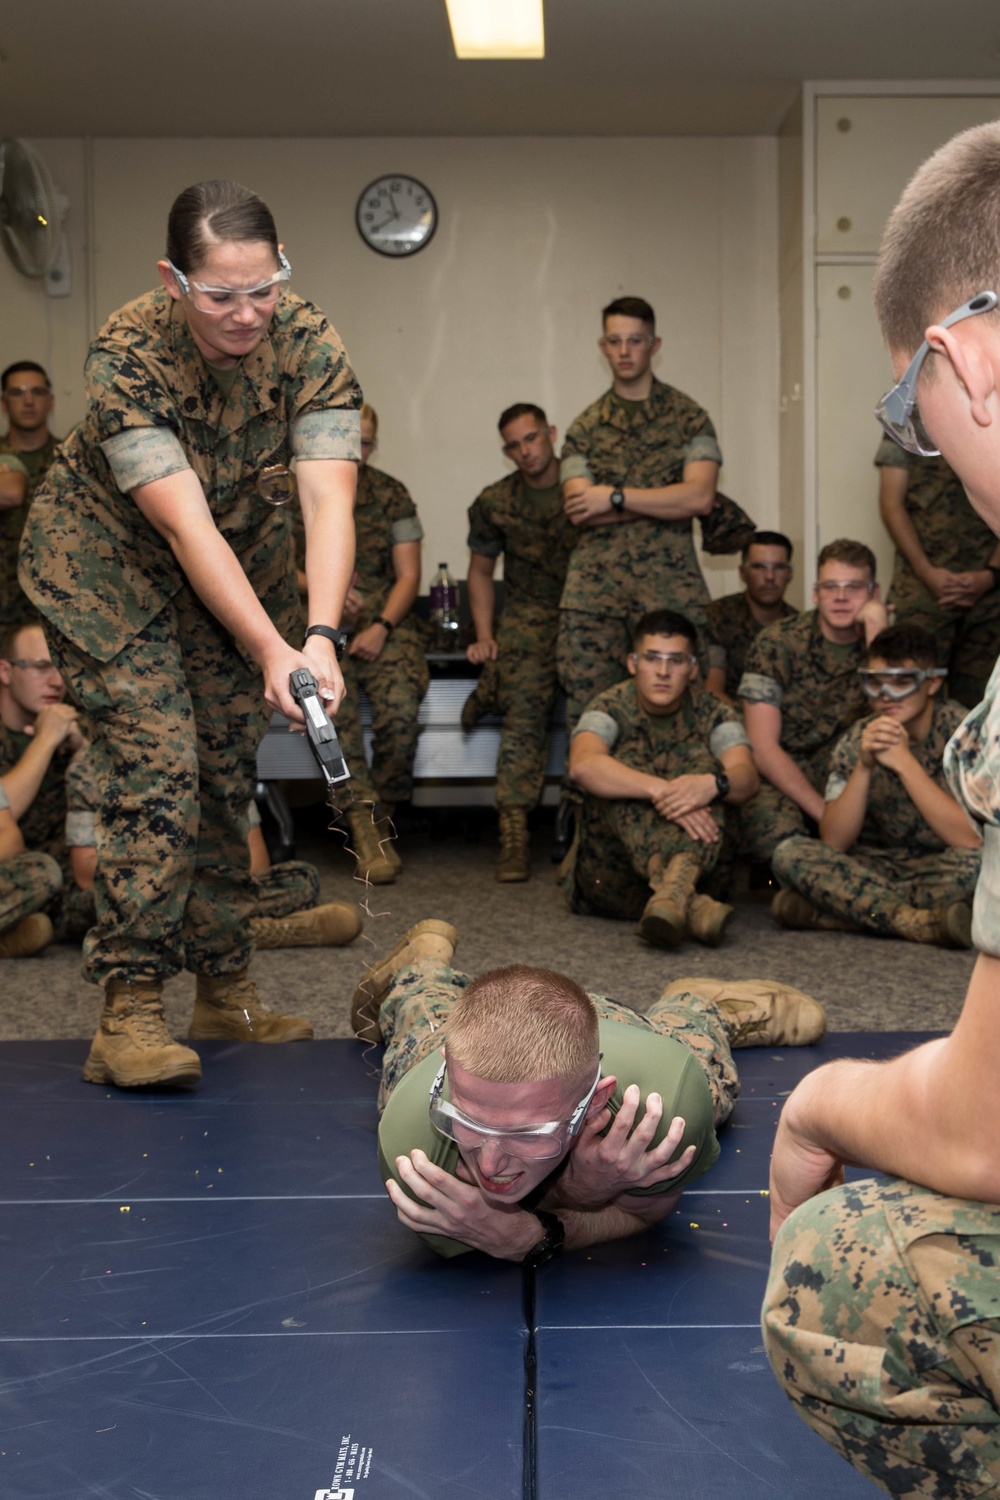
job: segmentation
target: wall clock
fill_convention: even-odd
[[[356,209],[356,224],[363,239],[376,253],[395,258],[412,255],[426,246],[434,235],[438,220],[437,204],[427,186],[407,174],[389,174],[381,177],[370,183],[360,195]]]

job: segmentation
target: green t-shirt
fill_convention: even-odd
[[[637,1012],[634,1024],[605,1020],[600,1021],[600,1047],[603,1053],[602,1076],[614,1075],[618,1083],[608,1105],[613,1116],[618,1114],[626,1087],[638,1083],[641,1095],[638,1115],[641,1119],[647,1095],[657,1091],[663,1098],[663,1116],[652,1145],[658,1144],[668,1132],[671,1120],[678,1115],[685,1119],[685,1134],[676,1154],[680,1155],[692,1142],[698,1149],[687,1171],[671,1181],[637,1192],[636,1196],[653,1196],[687,1187],[716,1163],[720,1151],[714,1128],[713,1100],[706,1075],[692,1050],[679,1041],[656,1031]],[[403,1188],[395,1170],[396,1158],[420,1148],[433,1163],[454,1176],[460,1154],[457,1145],[434,1128],[429,1119],[429,1092],[440,1065],[440,1055],[434,1052],[412,1068],[393,1089],[378,1130],[378,1161],[384,1182],[391,1177]],[[420,1235],[427,1245],[445,1258],[466,1253],[471,1247],[460,1241],[436,1235]],[[542,1199],[548,1185],[549,1178],[522,1205]]]
[[[240,371],[240,361],[228,367],[221,367],[206,360],[205,362],[213,378],[227,402]]]

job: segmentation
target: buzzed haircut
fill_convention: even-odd
[[[783,534],[773,531],[757,530],[743,548],[741,555],[743,563],[747,561],[750,548],[755,545],[779,546],[785,549],[789,563],[792,559],[793,553],[793,545],[790,539]]]
[[[549,425],[545,411],[539,406],[532,403],[520,402],[512,405],[502,412],[498,421],[498,430],[502,432],[509,423],[522,416],[529,416],[536,420],[546,427]]]
[[[16,372],[29,371],[41,375],[44,379],[47,387],[51,390],[51,384],[46,369],[36,362],[28,360],[22,360],[11,364],[0,374],[0,391],[5,391],[9,377]]]
[[[863,543],[849,539],[841,538],[828,543],[820,552],[817,561],[817,572],[828,562],[842,562],[849,566],[868,569],[873,583],[876,577],[876,558],[872,550]]]
[[[681,636],[688,640],[693,653],[697,651],[698,635],[696,626],[685,616],[676,611],[664,609],[649,612],[640,619],[633,634],[632,648],[635,652],[644,638],[650,636]]]
[[[445,1048],[448,1056],[478,1078],[498,1083],[525,1083],[553,1079],[584,1082],[596,1067],[599,1049],[598,1015],[591,999],[571,978],[549,969],[513,964],[484,972],[469,984],[451,1010],[446,1023]]]
[[[373,431],[376,437],[378,432],[378,415],[376,410],[366,401],[362,406],[359,415],[360,421],[368,421],[372,425]]]
[[[611,301],[602,311],[602,325],[606,324],[607,319],[612,316],[622,316],[640,320],[650,328],[651,332],[655,332],[655,314],[651,305],[644,299],[633,296],[626,296]]]
[[[876,658],[884,660],[888,665],[897,666],[910,660],[923,668],[936,667],[938,663],[936,643],[933,636],[924,628],[914,624],[903,623],[886,628],[875,637],[864,650],[865,664]]]
[[[883,236],[874,283],[875,309],[889,350],[911,355],[923,341],[926,328],[983,290],[1000,291],[1000,122],[989,122],[956,135],[925,162],[911,180],[890,217]]]
[[[20,622],[9,627],[0,638],[0,659],[8,661],[16,658],[18,654],[17,647],[18,638],[22,632],[39,624],[37,620],[21,620]]]

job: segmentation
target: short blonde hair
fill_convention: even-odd
[[[598,1016],[593,1002],[582,988],[566,976],[547,969],[515,964],[484,972],[470,984],[452,1008],[446,1024],[445,1046],[448,1056],[477,1077],[497,1083],[523,1083],[554,1079],[583,1082],[595,1068],[599,1049]]]
[[[931,156],[914,175],[889,219],[883,237],[874,283],[875,308],[885,341],[892,352],[910,355],[922,344],[926,328],[983,290],[1000,291],[1000,122],[991,122],[958,134]]]
[[[360,420],[370,422],[373,428],[374,433],[377,437],[378,429],[378,415],[376,411],[369,403],[365,402],[362,406],[360,412]]]
[[[817,572],[828,562],[841,562],[848,566],[867,569],[873,582],[875,580],[877,564],[875,554],[863,543],[841,537],[825,545],[819,553],[817,561]]]

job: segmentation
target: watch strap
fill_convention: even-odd
[[[610,498],[610,502],[613,509],[618,513],[622,513],[625,502],[625,495],[623,489],[619,486],[615,486],[612,490]]]
[[[304,639],[317,635],[321,636],[331,641],[334,645],[338,660],[342,658],[347,644],[348,636],[345,630],[336,628],[321,624],[316,624],[306,627]]]
[[[563,1250],[565,1238],[565,1225],[557,1215],[543,1209],[531,1209],[530,1212],[540,1221],[543,1231],[543,1236],[524,1256],[522,1264],[534,1268],[545,1264]]]
[[[391,633],[395,628],[394,623],[389,620],[383,615],[379,615],[375,619],[373,623],[380,625],[385,629],[387,633]]]

